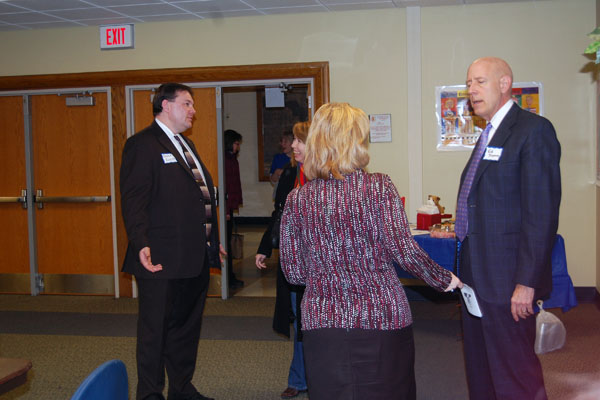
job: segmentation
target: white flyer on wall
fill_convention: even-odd
[[[391,127],[391,114],[373,114],[369,116],[370,124],[370,143],[385,142],[392,142]]]

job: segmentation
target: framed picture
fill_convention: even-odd
[[[469,151],[473,149],[481,133],[486,125],[486,121],[474,114],[465,85],[455,85],[451,86],[440,86],[436,87],[437,144],[437,151]],[[541,83],[535,82],[518,82],[513,84],[512,95],[512,100],[522,108],[543,116],[543,87]]]
[[[284,107],[266,107],[265,90],[264,88],[257,90],[257,103],[258,161],[259,181],[270,181],[270,175],[271,163],[275,155],[280,152],[280,138],[284,132],[292,132],[293,125],[297,122],[302,122],[308,120],[309,113],[308,100],[308,85],[294,85],[292,89],[284,92]]]

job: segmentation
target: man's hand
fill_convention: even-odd
[[[277,168],[270,177],[271,182],[274,184],[278,182],[283,172],[283,168]]]
[[[163,268],[161,264],[156,265],[152,264],[151,259],[151,255],[150,248],[146,246],[146,247],[142,248],[139,253],[139,259],[143,267],[149,271],[150,272],[155,273],[162,270]]]
[[[266,255],[262,254],[256,254],[255,259],[255,263],[258,269],[263,269],[267,268],[267,265],[265,263]]]
[[[518,322],[519,318],[526,319],[528,316],[533,315],[533,310],[534,288],[528,287],[517,283],[511,299],[511,312],[514,320]]]
[[[221,264],[224,262],[224,257],[228,256],[227,255],[227,253],[224,248],[222,244],[220,244],[219,251],[219,256]],[[231,265],[230,267],[232,267]]]

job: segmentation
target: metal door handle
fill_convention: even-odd
[[[19,197],[0,197],[0,203],[22,203],[22,206],[25,210],[27,207],[27,192],[24,188],[21,193],[22,195]]]
[[[105,196],[43,196],[43,191],[38,188],[34,201],[37,205],[39,209],[43,209],[43,203],[89,203],[110,202],[111,200],[111,195]]]

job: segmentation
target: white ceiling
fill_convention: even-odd
[[[39,29],[61,27],[93,26],[109,24],[120,24],[159,21],[168,21],[235,17],[290,13],[319,12],[333,12],[349,10],[392,8],[400,8],[414,6],[460,5],[482,3],[538,1],[544,0],[0,0],[0,31]]]

